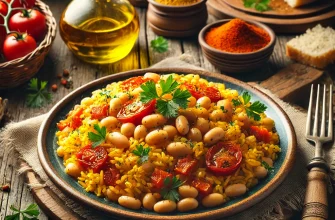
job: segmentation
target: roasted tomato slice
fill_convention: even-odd
[[[265,128],[256,126],[250,126],[250,134],[255,136],[257,140],[265,143],[269,143],[271,140],[271,135],[269,131]]]
[[[202,98],[200,97],[206,96],[210,98],[212,102],[216,102],[222,99],[221,95],[218,89],[217,88],[208,86],[204,84],[200,84],[196,85],[187,83],[182,84],[186,87],[186,88],[192,95],[194,97],[197,99]]]
[[[69,126],[69,123],[62,122],[58,122],[60,123],[57,123],[57,126],[60,131],[64,130],[65,128]]]
[[[148,81],[150,80],[149,78],[145,78],[142,76],[136,76],[138,77],[133,77],[123,81],[121,84],[121,88],[124,90],[127,90],[136,88]]]
[[[191,185],[197,189],[202,196],[205,196],[210,194],[211,192],[212,194],[213,189],[211,184],[205,181],[205,180],[196,179],[194,180],[193,180]]]
[[[242,160],[242,153],[239,145],[232,142],[219,142],[208,150],[206,154],[206,167],[214,173],[220,175],[229,175],[231,174],[239,168]]]
[[[62,131],[64,129],[67,127],[72,127],[70,128],[76,129],[82,125],[82,119],[80,117],[83,112],[83,108],[79,108],[77,109],[72,111],[69,117],[71,117],[71,121],[69,122],[67,122],[64,120],[58,123],[57,124],[58,129]]]
[[[99,106],[95,106],[91,108],[91,119],[96,119],[100,120],[108,116],[108,111],[109,107],[106,103],[105,105]]]
[[[93,149],[92,150],[92,145],[87,145],[79,151],[76,155],[77,158],[82,167],[86,169],[92,169],[94,173],[99,173],[102,168],[105,164],[107,160],[108,154],[104,147],[97,147]]]
[[[117,119],[122,123],[127,123],[129,122],[134,124],[137,125],[141,124],[142,118],[154,112],[156,101],[157,100],[153,100],[144,105],[142,102],[138,101],[131,101],[127,103],[122,107],[117,116]]]
[[[172,174],[169,173],[165,171],[155,168],[155,169],[151,176],[151,180],[153,187],[160,189],[163,187],[165,178],[170,177],[168,178],[172,178]]]
[[[186,157],[178,160],[174,170],[178,173],[180,174],[187,175],[187,176],[191,174],[192,171],[195,167],[197,163],[198,162],[194,159],[190,157]]]
[[[104,169],[104,177],[103,177],[105,185],[110,186],[114,186],[116,185],[116,181],[120,179],[120,173],[118,169],[114,167],[110,166]]]

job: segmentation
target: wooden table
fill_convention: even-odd
[[[178,56],[184,53],[191,54],[202,68],[215,72],[221,72],[204,58],[197,41],[197,37],[182,40],[178,39],[169,39],[169,50],[162,54],[153,51],[150,47],[150,43],[156,36],[149,27],[146,21],[146,9],[138,9],[141,28],[139,38],[135,46],[129,55],[122,60],[116,63],[104,66],[91,65],[84,63],[72,55],[58,34],[48,55],[43,66],[36,76],[41,80],[47,80],[50,86],[55,83],[59,86],[58,92],[53,93],[52,103],[42,108],[34,109],[26,107],[25,102],[24,93],[26,85],[10,90],[0,91],[0,97],[9,98],[9,110],[14,121],[19,121],[45,113],[56,103],[67,94],[73,90],[60,87],[59,80],[56,76],[63,73],[64,68],[69,70],[73,80],[73,86],[76,88],[88,82],[107,75],[119,72],[135,69],[146,68],[160,61],[164,58]],[[5,183],[10,183],[11,187],[10,193],[0,191],[0,219],[4,219],[4,216],[13,213],[9,208],[12,204],[16,207],[25,208],[34,200],[25,183],[25,179],[16,172],[19,166],[18,157],[17,153],[10,153],[0,146],[0,184]],[[268,63],[260,69],[251,73],[243,74],[237,74],[232,76],[244,81],[260,81],[265,79],[272,75],[292,62],[285,55],[285,43],[293,36],[278,36],[275,50]],[[57,21],[58,21],[62,12],[70,1],[44,0],[50,7]],[[48,219],[48,217],[42,212],[38,219]],[[326,74],[326,79],[334,81],[334,74],[332,79]]]

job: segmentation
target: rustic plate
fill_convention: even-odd
[[[120,218],[119,216],[126,218],[159,219],[171,220],[176,219],[207,219],[220,218],[240,212],[252,206],[267,197],[286,177],[293,165],[296,148],[296,137],[291,123],[285,112],[270,98],[265,94],[247,84],[226,76],[198,70],[173,68],[171,69],[149,69],[129,71],[104,77],[89,83],[73,91],[54,106],[50,111],[48,116],[41,126],[38,137],[38,154],[43,168],[52,181],[65,193],[79,202],[86,204],[99,211],[102,219]],[[211,208],[199,208],[193,212],[183,213],[159,214],[143,209],[135,211],[128,209],[99,197],[92,193],[87,193],[77,182],[68,175],[64,173],[64,167],[62,162],[62,158],[58,157],[56,153],[57,146],[55,134],[57,130],[56,123],[65,117],[68,112],[84,97],[91,95],[92,91],[105,86],[109,83],[126,79],[133,76],[142,75],[148,71],[162,74],[174,72],[184,74],[191,73],[198,74],[211,81],[226,83],[227,87],[235,89],[240,92],[247,91],[251,94],[254,100],[260,100],[269,107],[266,112],[276,123],[276,128],[280,137],[280,144],[282,151],[271,173],[255,187],[249,190],[247,194],[241,197],[233,199],[219,207]]]

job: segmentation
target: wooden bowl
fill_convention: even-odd
[[[149,4],[151,4],[156,7],[159,11],[166,12],[186,12],[195,11],[200,8],[206,7],[206,0],[199,0],[199,2],[195,3],[194,4],[177,6],[173,5],[167,5],[159,3],[154,0],[148,0]]]

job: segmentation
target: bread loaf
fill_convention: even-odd
[[[319,68],[323,68],[334,61],[335,61],[335,30],[329,27],[325,28],[318,24],[316,27],[307,30],[305,34],[298,36],[286,43],[286,55],[292,59],[305,64]]]
[[[289,5],[294,8],[304,5],[311,3],[317,0],[285,0],[288,4]]]

